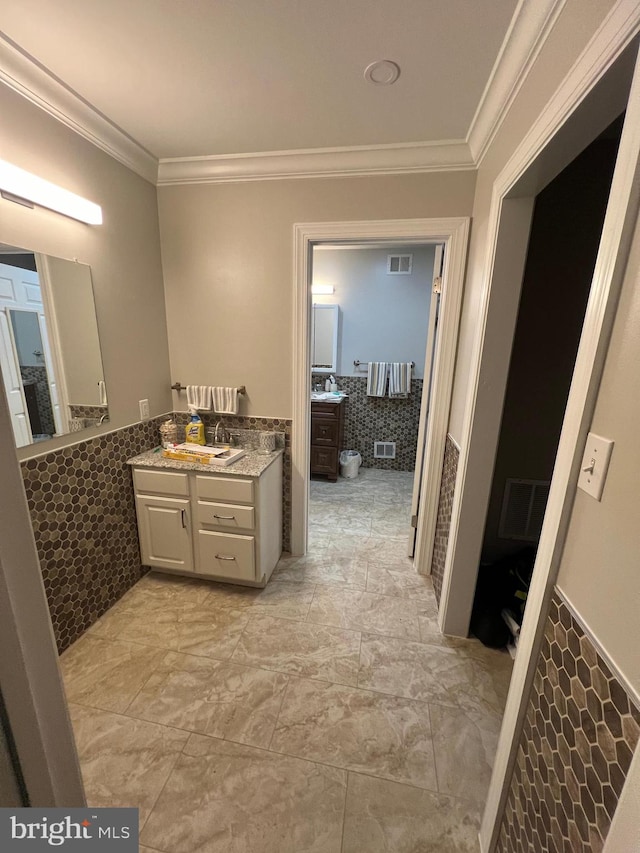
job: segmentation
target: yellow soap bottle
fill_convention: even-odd
[[[195,409],[190,409],[191,419],[186,428],[185,439],[187,443],[192,443],[200,445],[205,445],[205,431],[204,424]]]

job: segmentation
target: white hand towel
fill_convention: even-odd
[[[212,395],[214,412],[221,414],[232,414],[234,415],[238,413],[238,389],[235,387],[229,387],[215,386],[210,388]]]
[[[212,400],[211,387],[202,385],[201,386],[189,385],[187,387],[187,403],[189,407],[193,407],[199,410],[210,411],[212,407]]]
[[[411,379],[412,363],[391,363],[389,373],[389,397],[400,398],[407,398],[411,390]]]
[[[388,365],[386,362],[368,362],[367,391],[367,396],[383,397],[385,394],[386,383],[387,379]]]

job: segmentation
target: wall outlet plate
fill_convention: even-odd
[[[604,438],[593,433],[589,433],[587,439],[581,465],[581,469],[577,486],[600,502],[603,490],[614,442],[610,439]]]
[[[150,416],[149,403],[148,399],[144,399],[139,401],[140,418],[143,420],[149,420]]]

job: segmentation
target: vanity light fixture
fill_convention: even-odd
[[[317,295],[332,295],[334,292],[334,287],[331,285],[316,284],[312,284],[312,294]]]
[[[102,224],[102,210],[100,206],[52,183],[34,175],[4,160],[0,160],[0,192],[3,198],[29,206],[36,205],[49,209],[88,224],[95,225]]]

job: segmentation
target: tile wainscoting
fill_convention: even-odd
[[[139,423],[25,460],[20,464],[56,640],[60,653],[72,644],[131,588],[147,570],[140,563],[134,496],[128,459],[159,444],[159,425],[171,415],[167,414],[146,422]],[[289,550],[291,522],[291,420],[230,416],[225,416],[223,420],[227,429],[272,430],[281,434],[281,442],[285,449],[283,501],[283,550]],[[187,422],[188,414],[180,412],[173,415],[179,424]],[[204,415],[204,423],[220,418]]]
[[[434,589],[438,603],[440,602],[450,528],[452,507],[460,452],[450,435],[447,435],[446,441],[435,534],[431,571]]]
[[[367,377],[351,376],[336,376],[338,387],[348,394],[345,413],[344,449],[356,450],[361,454],[364,467],[386,470],[414,471],[416,462],[416,450],[423,384],[423,380],[412,379],[411,393],[407,399],[391,399],[387,397],[367,397]],[[374,459],[374,444],[376,440],[396,442],[396,459]],[[312,383],[325,382],[325,375],[312,374]]]
[[[640,734],[640,711],[634,699],[603,659],[592,639],[556,588],[553,595],[527,713],[522,731],[510,790],[506,804],[496,853],[545,853],[552,851],[575,853],[599,853],[603,848]]]
[[[135,507],[130,471],[125,462],[131,457],[158,444],[159,418],[108,433],[23,461],[21,467],[31,519],[56,640],[60,651],[66,649],[135,584],[146,571],[140,564]]]

